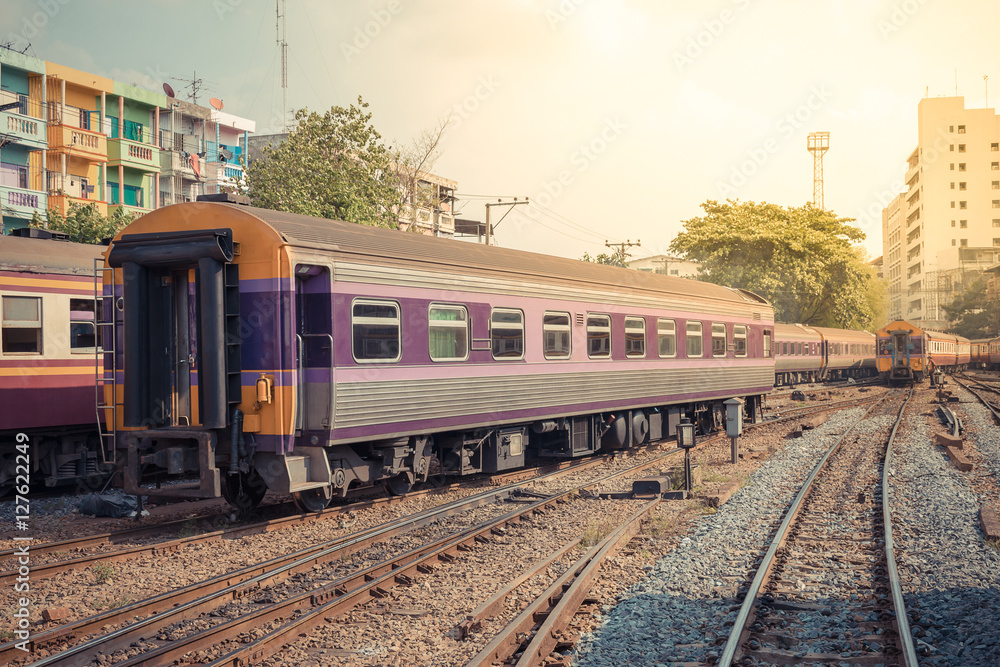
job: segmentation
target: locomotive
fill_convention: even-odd
[[[909,322],[898,320],[888,324],[877,332],[877,365],[879,373],[890,382],[918,382],[938,369],[948,372],[965,369],[971,361],[972,345],[968,338],[921,328]]]
[[[763,298],[743,290],[572,260],[248,207],[230,194],[220,200],[178,204],[149,212],[116,235],[107,251],[100,307],[105,332],[102,415],[114,437],[126,492],[151,496],[224,497],[239,508],[257,505],[267,490],[291,494],[302,510],[317,511],[354,488],[379,485],[399,494],[431,475],[460,475],[513,469],[536,457],[577,457],[604,449],[619,449],[674,435],[682,418],[709,432],[724,423],[723,401],[743,398],[746,420],[755,421],[774,378],[772,306]],[[197,475],[197,482],[161,489],[143,483],[154,473]]]

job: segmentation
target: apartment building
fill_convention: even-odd
[[[918,144],[908,157],[905,175],[907,191],[891,202],[883,211],[883,250],[886,277],[890,284],[890,317],[918,321],[928,328],[945,328],[949,325],[942,308],[959,294],[988,267],[1000,260],[1000,118],[993,109],[966,109],[963,97],[923,98],[918,105]]]
[[[255,122],[212,108],[203,107],[111,79],[31,57],[0,46],[0,197],[3,203],[4,231],[27,226],[35,213],[43,217],[49,209],[66,215],[72,205],[94,205],[103,216],[120,209],[138,215],[165,205],[236,187],[243,180],[239,160]]]

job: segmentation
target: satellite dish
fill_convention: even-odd
[[[171,98],[175,98],[175,93],[171,86],[167,83],[163,83],[163,90],[166,95]]]
[[[219,99],[214,97],[210,99],[210,105],[214,108],[221,111],[223,108],[223,102]]]

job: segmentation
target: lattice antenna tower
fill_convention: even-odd
[[[829,132],[813,132],[808,135],[807,142],[807,148],[814,158],[813,171],[813,205],[822,210],[825,209],[824,202],[823,161],[823,157],[829,149]]]
[[[282,125],[284,130],[288,129],[287,108],[287,54],[286,27],[286,0],[276,0],[276,40],[280,51],[281,65],[282,113]]]

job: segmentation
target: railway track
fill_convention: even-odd
[[[874,406],[834,444],[813,470],[787,512],[747,592],[719,664],[730,665],[825,663],[918,665],[895,566],[889,510],[884,501],[888,465],[882,458],[891,455],[891,444],[913,390],[905,399],[889,397]],[[882,422],[875,427],[883,443],[872,448],[872,435],[859,431],[860,424],[873,419]],[[883,417],[894,403],[900,405],[892,425]]]
[[[212,664],[253,664],[280,648],[282,642],[331,616],[385,595],[392,586],[412,584],[417,578],[454,559],[458,553],[487,542],[504,526],[522,521],[556,504],[568,502],[582,489],[608,483],[612,479],[633,474],[674,453],[669,453],[545,498],[516,498],[516,492],[527,481],[494,489],[332,543],[317,545],[287,556],[208,580],[102,615],[35,635],[32,649],[55,653],[32,665],[78,665],[103,660],[141,644],[143,651],[115,665],[168,664],[192,652],[205,651],[246,637],[249,630],[268,628],[267,634],[250,643],[240,643],[232,653]],[[310,577],[319,567],[418,527],[507,498],[523,501],[518,509],[454,534],[446,534],[415,549],[330,581],[328,573]],[[239,601],[250,604],[252,612],[219,624],[221,606]],[[107,625],[126,622],[121,627],[71,647],[65,646],[77,638],[102,631]],[[192,634],[183,631],[183,625],[211,625]],[[18,657],[9,645],[0,649],[0,658]],[[275,592],[275,586],[292,584],[291,592]],[[266,600],[257,595],[266,590]]]

